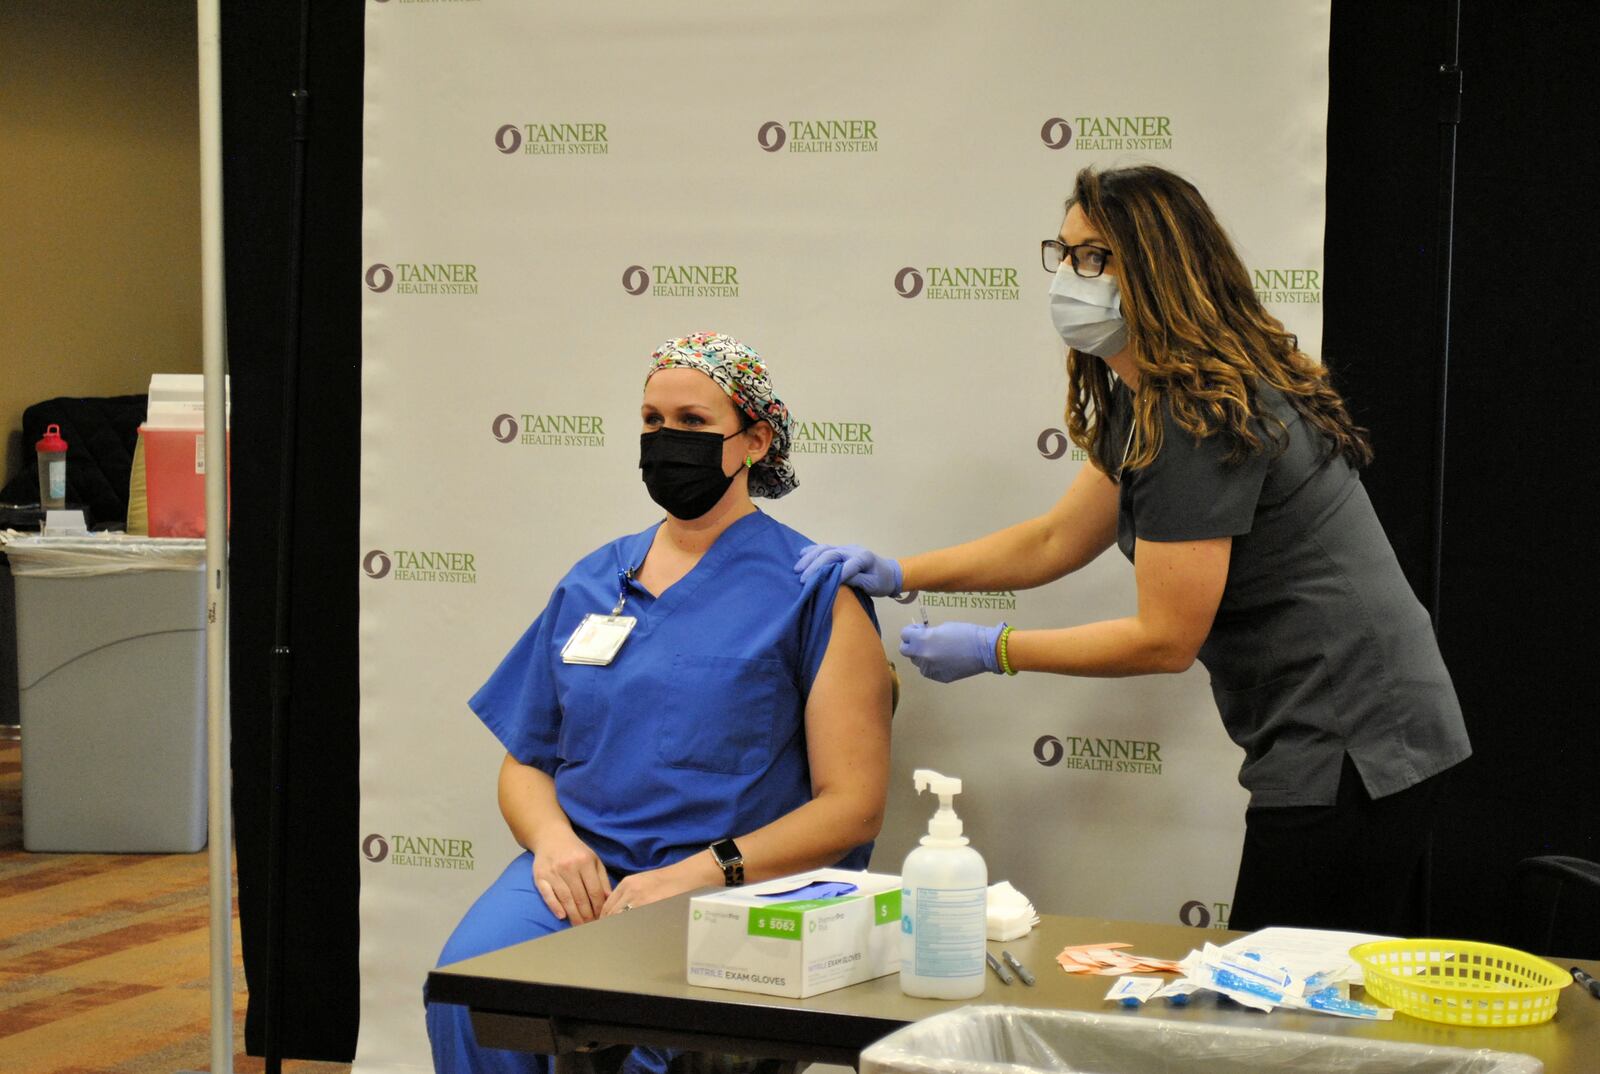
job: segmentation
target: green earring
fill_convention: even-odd
[[[746,469],[750,469],[753,465],[754,460],[752,456],[747,455],[745,460],[745,464]]]

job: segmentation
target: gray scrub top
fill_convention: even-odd
[[[1269,440],[1266,451],[1233,465],[1225,461],[1229,446],[1221,434],[1200,441],[1179,427],[1165,408],[1164,445],[1149,467],[1121,475],[1117,545],[1132,562],[1136,541],[1180,541],[1233,537],[1229,574],[1213,626],[1199,653],[1228,734],[1246,753],[1238,778],[1256,807],[1317,806],[1335,803],[1343,758],[1348,753],[1372,798],[1399,792],[1463,760],[1471,751],[1460,707],[1425,611],[1405,578],[1356,472],[1276,390],[1263,387],[1257,405],[1287,425],[1287,448],[1280,453]],[[1107,415],[1100,455],[1115,478],[1123,458],[1131,414],[1131,394],[1119,383]]]

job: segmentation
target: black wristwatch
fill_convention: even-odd
[[[709,849],[724,875],[725,887],[743,886],[744,882],[744,867],[741,853],[733,838],[725,838],[710,844]]]

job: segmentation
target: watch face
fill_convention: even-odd
[[[711,844],[710,849],[719,864],[726,864],[739,860],[741,856],[736,844],[732,839],[724,839]]]

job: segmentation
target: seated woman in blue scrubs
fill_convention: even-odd
[[[802,584],[791,566],[809,539],[757,510],[751,497],[779,498],[797,485],[788,455],[792,422],[755,351],[728,336],[706,333],[668,341],[650,357],[642,405],[641,470],[650,497],[667,513],[663,521],[584,556],[559,582],[547,605],[469,704],[507,750],[499,775],[499,807],[523,852],[473,905],[446,944],[439,963],[447,964],[699,888],[773,878],[818,866],[864,869],[886,805],[891,682],[869,600],[840,585],[838,568]],[[427,1007],[427,1025],[438,1072],[547,1071],[549,1058],[476,1046],[466,1007],[433,1003]],[[631,1053],[628,1069],[661,1069],[667,1054],[642,1048]]]

